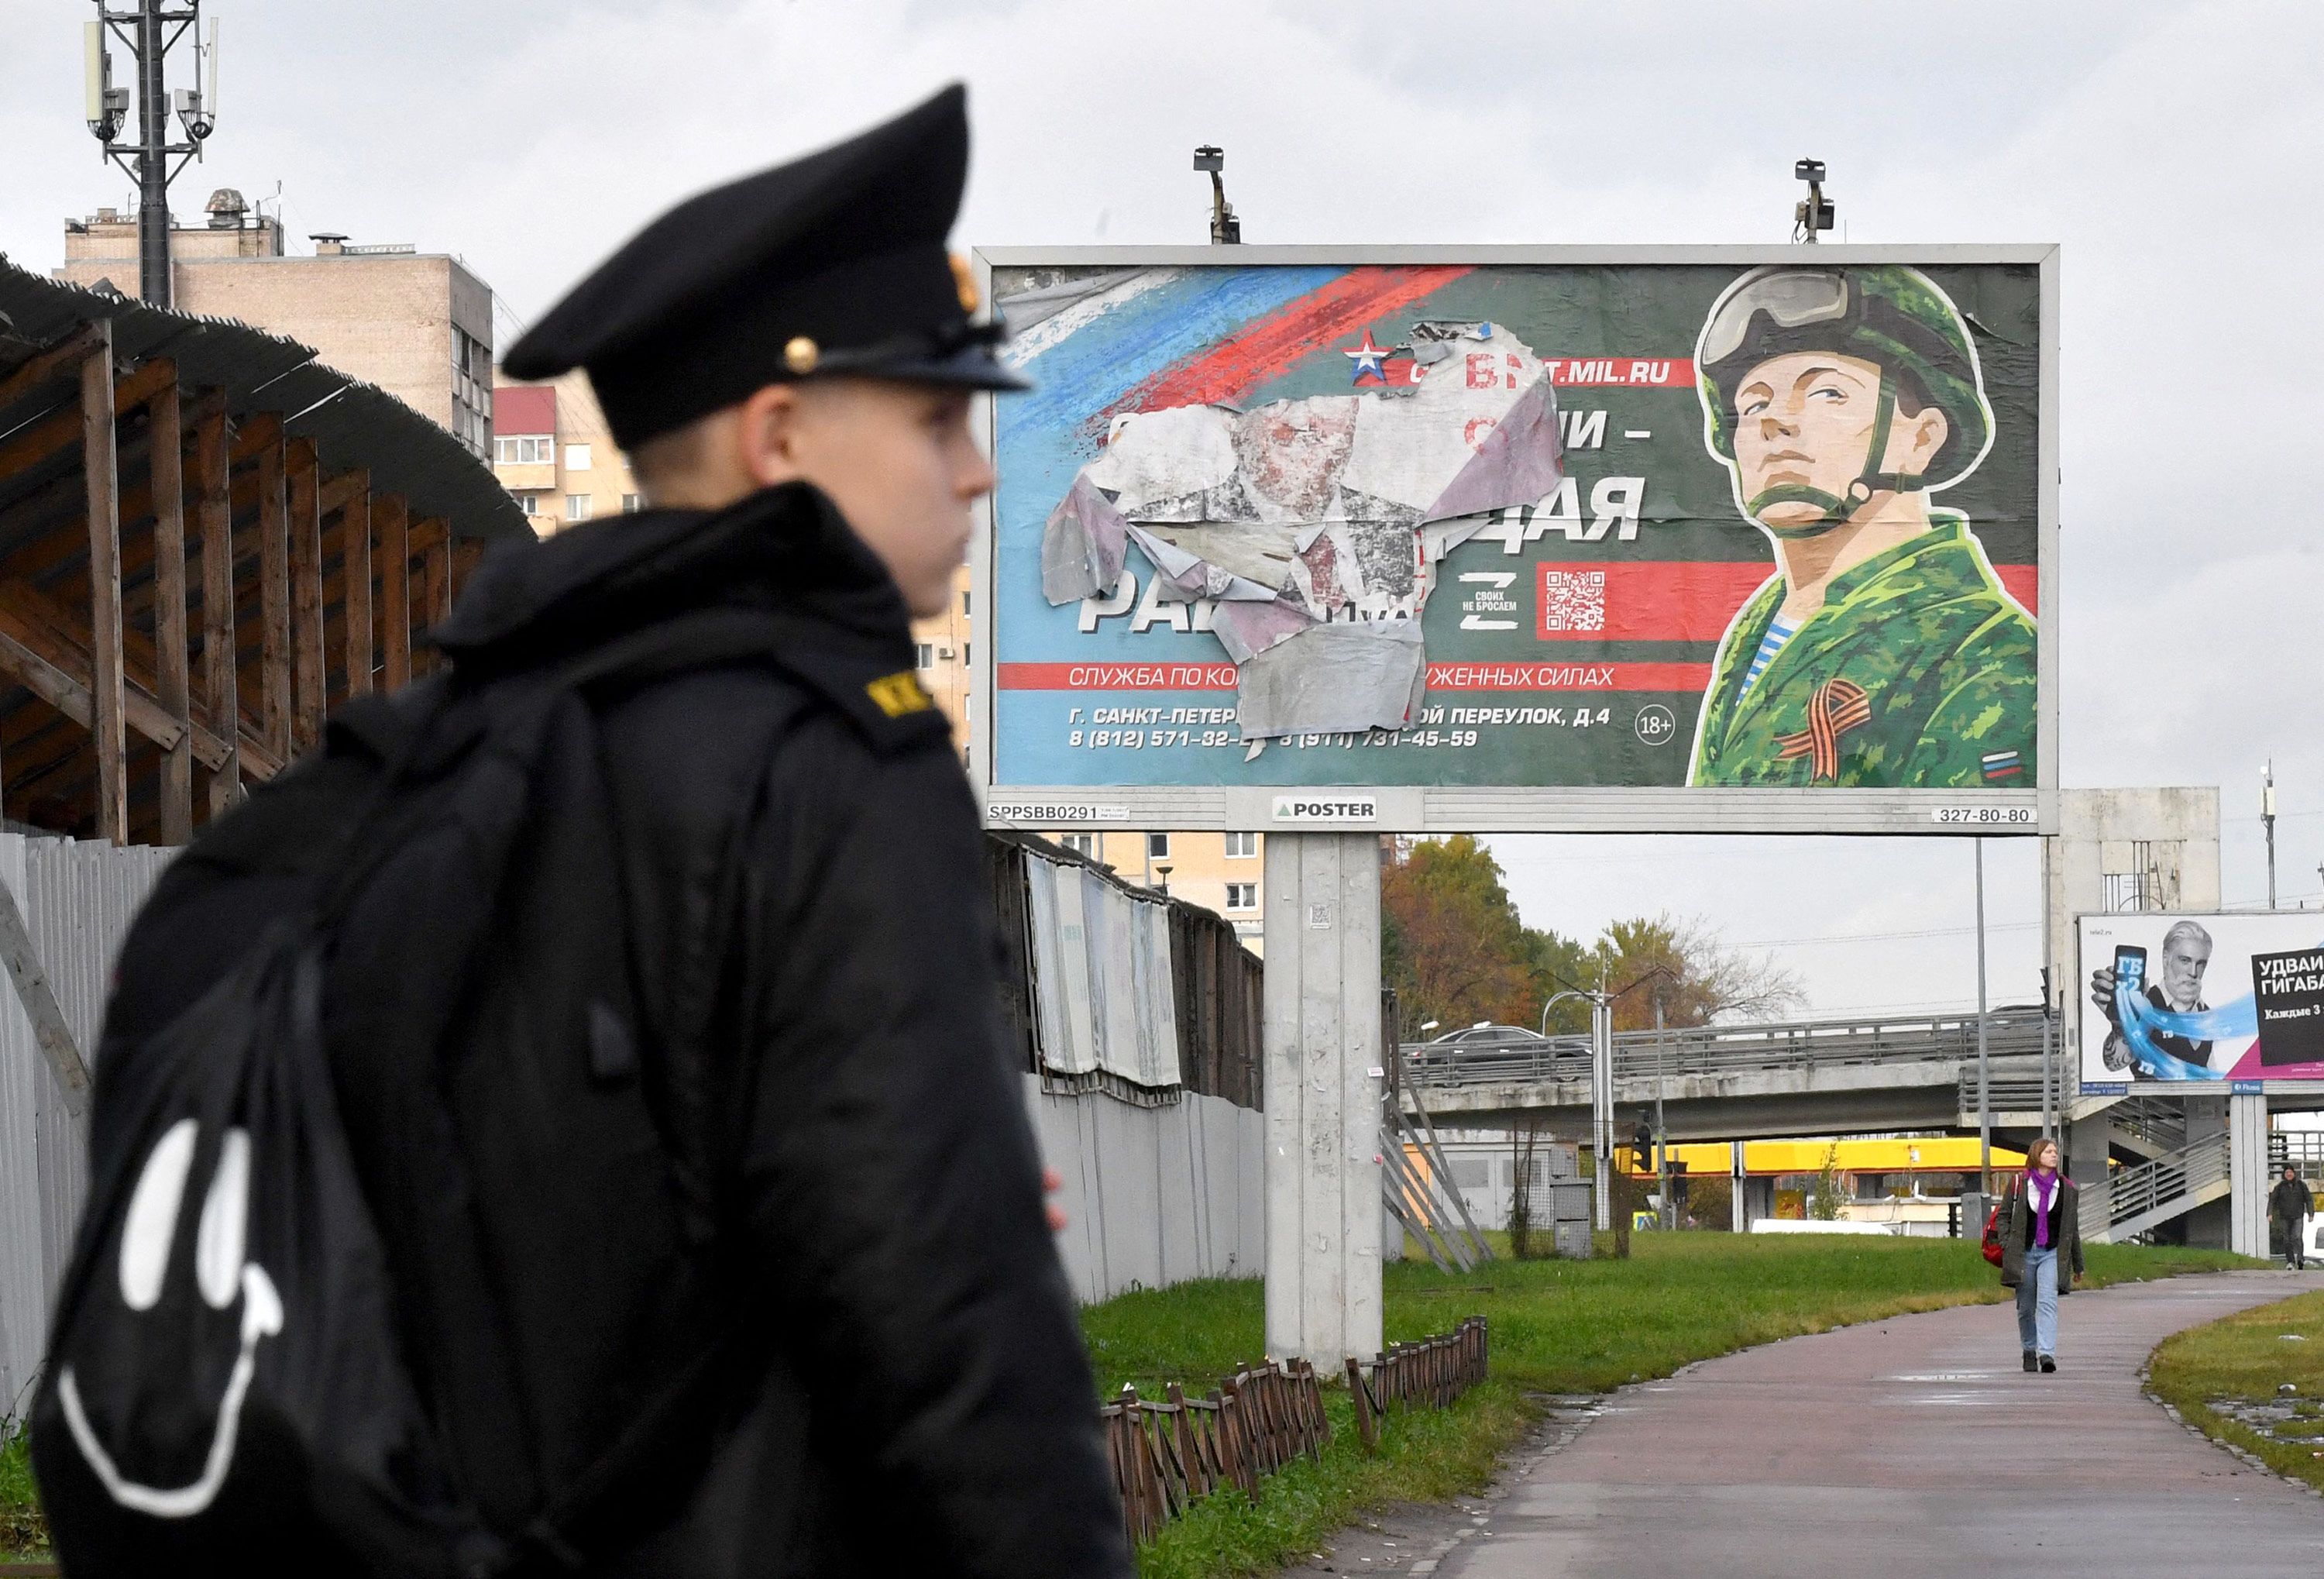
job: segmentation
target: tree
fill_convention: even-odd
[[[1661,916],[1614,921],[1593,945],[1525,925],[1508,892],[1500,866],[1489,849],[1472,836],[1399,843],[1382,875],[1382,965],[1384,984],[1395,989],[1406,1034],[1432,1020],[1447,1030],[1483,1020],[1536,1028],[1549,1001],[1568,989],[1630,988],[1614,1004],[1617,1030],[1651,1028],[1659,998],[1665,1025],[1685,1028],[1726,1019],[1770,1019],[1802,1002],[1796,979],[1767,959],[1726,946],[1704,924]],[[1551,1033],[1585,1034],[1591,1012],[1585,1001],[1569,997],[1549,1010]]]
[[[1839,1141],[1835,1139],[1831,1143],[1819,1168],[1815,1189],[1808,1205],[1810,1217],[1819,1221],[1836,1221],[1840,1218],[1844,1202],[1842,1178],[1839,1164]]]
[[[1730,1177],[1721,1174],[1689,1175],[1685,1203],[1686,1217],[1696,1228],[1715,1231],[1731,1231],[1733,1196]]]
[[[1631,988],[1613,1006],[1617,1031],[1652,1028],[1658,998],[1665,1026],[1704,1026],[1721,1017],[1730,1020],[1766,1020],[1798,1006],[1803,1000],[1795,977],[1766,957],[1749,956],[1726,946],[1701,921],[1678,921],[1667,915],[1610,923],[1599,941],[1590,968],[1593,974],[1601,965],[1609,989]]]
[[[1536,1167],[1536,1158],[1541,1131],[1541,1120],[1536,1115],[1512,1127],[1510,1133],[1512,1150],[1512,1187],[1510,1213],[1508,1224],[1512,1259],[1520,1260],[1531,1258],[1535,1212],[1533,1189]]]
[[[1530,1025],[1538,1014],[1541,996],[1535,992],[1532,966],[1536,948],[1503,886],[1500,868],[1489,852],[1473,836],[1462,835],[1442,840],[1426,840],[1399,848],[1382,876],[1384,979],[1397,992],[1399,1007],[1409,1027],[1434,1020],[1448,1030],[1483,1020]]]

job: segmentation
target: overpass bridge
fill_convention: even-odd
[[[1974,1015],[1840,1019],[1618,1033],[1613,1039],[1613,1093],[1618,1133],[1660,1096],[1670,1140],[1716,1140],[1923,1130],[1974,1130],[1978,1123],[1978,1020]],[[2152,1232],[2229,1194],[2228,1139],[2222,1122],[2191,1125],[2184,1099],[2148,1094],[2082,1096],[2063,1052],[2048,1046],[2040,1009],[2004,1009],[1986,1016],[1988,1080],[1995,1140],[2019,1148],[2043,1129],[2046,1059],[2049,1101],[2065,1124],[2077,1126],[2076,1159],[2104,1154],[2108,1178],[2084,1185],[2086,1233],[2119,1241]],[[1495,1129],[1538,1120],[1551,1135],[1587,1143],[1591,1112],[1591,1051],[1587,1037],[1563,1037],[1497,1047],[1410,1043],[1399,1048],[1399,1100],[1441,1124]]]
[[[1949,1128],[1975,1125],[1978,1027],[1974,1015],[1865,1018],[1616,1033],[1613,1041],[1614,1100],[1618,1113],[1633,1113],[1661,1097],[1671,1140],[1729,1140]],[[1441,1123],[1496,1127],[1539,1118],[1553,1133],[1586,1140],[1591,1103],[1591,1054],[1587,1037],[1563,1037],[1510,1046],[1411,1044],[1401,1048],[1401,1085]],[[2000,1011],[1987,1016],[1987,1045],[1997,1091],[2005,1078],[2014,1099],[2031,1086],[2033,1130],[2039,1130],[2044,1016],[2034,1009]]]

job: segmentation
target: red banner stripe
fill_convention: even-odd
[[[1702,691],[1710,680],[1709,663],[1604,662],[1437,662],[1427,665],[1428,688],[1466,692],[1633,690],[1683,693]],[[1236,688],[1236,671],[1232,664],[1102,662],[1015,662],[998,665],[997,688],[1021,691],[1231,691]]]
[[[1236,667],[1231,663],[1148,663],[1114,662],[1005,662],[998,665],[997,688],[1001,690],[1089,691],[1156,690],[1234,690],[1237,686]]]
[[[1600,690],[1700,693],[1709,684],[1712,669],[1710,663],[1663,662],[1432,662],[1426,667],[1429,691],[1480,692],[1528,691],[1552,692]]]
[[[1716,642],[1738,612],[1775,571],[1769,561],[1540,561],[1536,568],[1535,633],[1548,642],[1655,641]],[[2037,609],[2037,570],[2029,564],[1995,567],[2005,590],[2031,614]],[[1602,604],[1598,585],[1591,578],[1603,574]],[[1598,604],[1595,623],[1587,611]],[[1582,578],[1561,583],[1557,577]]]
[[[1182,405],[1237,402],[1306,357],[1326,348],[1351,349],[1367,327],[1381,327],[1402,309],[1471,272],[1470,266],[1359,267],[1238,330],[1198,356],[1168,367],[1128,392],[1104,413],[1152,411]]]

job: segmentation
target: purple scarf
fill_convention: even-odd
[[[2027,1177],[2030,1203],[2034,1208],[2034,1248],[2050,1248],[2049,1216],[2059,1188],[2057,1175],[2053,1171],[2046,1176],[2037,1171],[2029,1171]]]

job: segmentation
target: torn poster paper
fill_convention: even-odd
[[[1053,605],[1112,596],[1132,549],[1151,565],[1161,599],[1207,605],[1194,628],[1210,628],[1239,667],[1239,722],[1244,738],[1401,727],[1419,699],[1425,667],[1419,622],[1437,562],[1484,524],[1486,512],[1533,503],[1555,493],[1563,478],[1554,389],[1535,351],[1490,323],[1422,322],[1406,343],[1380,347],[1368,331],[1351,357],[1357,392],[1280,401],[1242,411],[1217,403],[1172,406],[1115,416],[1099,457],[1085,466],[1047,520],[1042,555],[1043,594]]]

